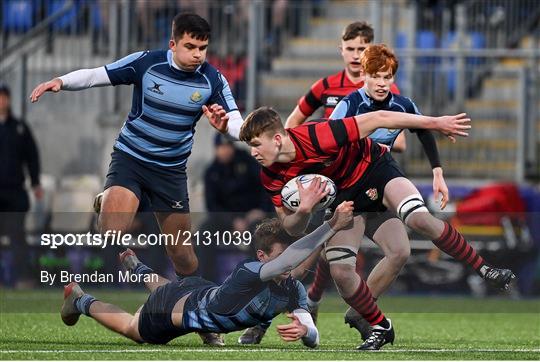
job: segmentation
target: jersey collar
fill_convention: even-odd
[[[167,60],[170,67],[175,70],[180,72],[187,73],[194,73],[199,72],[199,71],[204,64],[206,62],[204,62],[200,65],[192,72],[190,72],[183,70],[174,62],[173,57],[172,50],[169,49],[167,52]]]
[[[389,93],[385,100],[381,101],[377,101],[371,98],[366,92],[364,88],[360,88],[358,91],[361,96],[363,101],[371,107],[378,109],[381,109],[390,107],[393,103],[393,99],[394,97],[392,92],[389,92]]]

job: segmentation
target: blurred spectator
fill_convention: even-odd
[[[18,281],[20,286],[30,279],[28,262],[29,256],[29,248],[26,242],[24,226],[26,213],[29,209],[29,197],[25,189],[25,171],[30,177],[32,188],[36,199],[40,200],[43,195],[39,177],[40,169],[38,150],[30,129],[25,122],[14,117],[11,111],[11,104],[10,91],[7,85],[0,83],[0,210],[3,214],[0,218],[0,233],[1,245],[9,244],[8,253],[2,253],[4,270],[10,269],[14,271],[13,275],[9,276],[4,275],[4,282],[12,286]],[[6,263],[11,264],[13,268],[6,268]]]
[[[236,147],[230,139],[218,133],[214,139],[215,151],[215,158],[205,172],[204,179],[207,212],[211,213],[207,219],[200,228],[200,230],[213,232],[220,231],[253,231],[255,225],[265,217],[265,213],[272,209],[268,197],[259,180],[259,166],[247,152]],[[201,260],[205,260],[200,265],[202,275],[210,280],[219,281],[221,276],[227,274],[227,270],[218,270],[216,265],[226,263],[226,258],[245,258],[242,252],[231,245],[227,246],[221,246],[219,253],[220,263],[217,263],[218,245],[213,245],[209,247],[200,247],[198,251]]]
[[[138,22],[140,29],[140,40],[145,44],[152,44],[161,38],[160,34],[156,34],[157,30],[156,21],[158,21],[160,16],[164,16],[167,9],[167,0],[137,0],[136,7]]]
[[[207,210],[213,213],[246,213],[256,210],[270,210],[268,198],[259,181],[259,166],[247,152],[234,146],[233,142],[225,136],[217,134],[214,140],[215,150],[215,158],[205,172],[204,178]],[[236,224],[241,224],[236,219],[232,220],[226,216],[218,223],[213,223],[220,229],[227,229]]]

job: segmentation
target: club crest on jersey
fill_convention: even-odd
[[[377,200],[378,198],[378,193],[376,188],[370,188],[365,192],[369,199],[373,201]]]
[[[196,91],[191,95],[190,99],[194,102],[196,103],[201,101],[203,97],[198,91]]]
[[[152,84],[153,83],[155,84],[151,87],[146,88],[151,92],[156,93],[161,95],[165,94],[161,91],[160,87],[164,85],[162,84],[156,83],[156,82],[152,80]]]

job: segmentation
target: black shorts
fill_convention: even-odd
[[[119,150],[114,150],[112,154],[104,189],[107,189],[113,186],[121,186],[126,188],[133,192],[140,201],[143,194],[147,195],[151,204],[151,210],[157,212],[189,213],[189,200],[187,186],[187,178],[185,167],[161,167],[138,159]]]
[[[342,201],[354,201],[354,211],[362,213],[369,212],[383,212],[387,210],[383,203],[384,189],[388,182],[393,179],[399,177],[406,177],[396,162],[389,153],[385,153],[383,156],[371,164],[357,183],[350,187],[339,191],[336,198],[330,208],[335,209]]]
[[[382,224],[388,220],[395,218],[399,220],[396,214],[389,210],[378,212],[370,212],[364,213],[366,222],[365,228],[364,235],[368,237],[369,239],[374,240],[373,236]]]
[[[154,292],[152,292],[141,310],[138,324],[139,334],[145,342],[152,344],[165,344],[175,338],[190,332],[190,330],[180,327],[174,326],[172,322],[172,312],[174,307],[179,300],[186,295],[195,291],[206,289],[217,285],[200,277],[186,277],[179,281],[173,281],[157,288]],[[187,303],[183,310],[187,308]]]

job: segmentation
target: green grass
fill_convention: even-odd
[[[540,360],[540,304],[538,300],[518,301],[498,299],[477,300],[464,298],[386,297],[379,303],[395,324],[396,340],[394,346],[388,345],[380,352],[370,353],[354,351],[360,340],[356,332],[343,324],[344,304],[335,296],[325,299],[318,325],[321,336],[321,346],[315,350],[307,349],[299,343],[284,343],[280,341],[274,326],[287,321],[282,315],[277,318],[261,344],[256,346],[240,346],[235,343],[241,332],[231,333],[224,337],[228,347],[222,348],[203,347],[197,335],[182,336],[165,346],[138,345],[105,329],[90,318],[83,317],[75,327],[63,326],[58,312],[61,302],[61,290],[38,292],[0,292],[0,359],[74,360],[89,359],[112,360],[166,360],[170,359],[209,360],[382,360],[390,359],[409,360],[471,359],[494,360]],[[101,300],[118,304],[129,311],[133,311],[146,299],[146,294],[137,292],[96,290],[92,293]]]

